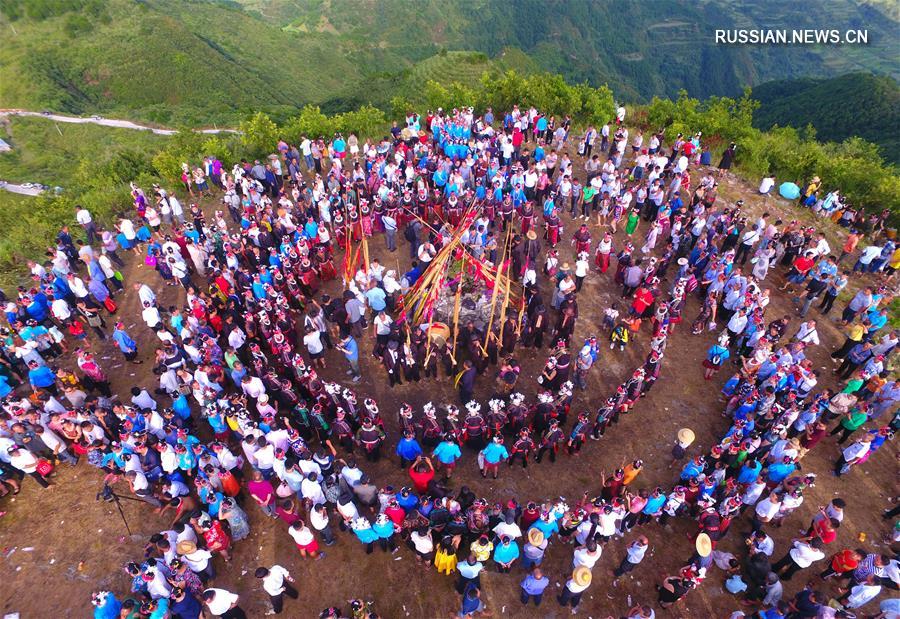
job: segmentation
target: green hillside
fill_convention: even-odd
[[[41,19],[23,17],[7,24],[0,52],[0,104],[5,107],[45,108],[76,114],[92,113],[121,114],[164,123],[198,124],[233,120],[236,113],[262,107],[272,110],[295,108],[298,104],[328,100],[348,82],[358,83],[360,76],[354,65],[324,42],[300,38],[224,4],[189,2],[110,0],[96,17],[74,11]],[[71,24],[80,24],[73,32]]]
[[[37,117],[12,117],[0,126],[0,136],[12,146],[12,151],[0,154],[0,179],[12,182],[41,182],[49,185],[67,187],[72,183],[83,162],[101,162],[126,152],[149,160],[159,150],[171,141],[171,137],[154,134],[150,132],[85,124],[56,123],[48,119]]]
[[[754,125],[761,129],[768,129],[774,125],[804,127],[809,124],[815,127],[818,138],[824,141],[842,141],[852,136],[858,136],[878,145],[885,159],[900,164],[900,87],[892,77],[855,73],[828,79],[803,79],[769,82],[753,89],[751,96],[761,104],[754,114]]]
[[[0,0],[0,24],[4,42],[0,49],[0,106],[117,115],[170,124],[230,123],[250,110],[264,109],[282,120],[306,103],[318,104],[327,112],[347,111],[369,102],[385,108],[392,97],[417,90],[426,79],[469,81],[510,68],[523,73],[546,71],[562,74],[569,82],[609,83],[623,101],[647,101],[654,95],[673,95],[685,88],[694,96],[735,95],[746,85],[810,75],[829,76],[864,70],[895,76],[899,70],[891,43],[897,24],[888,4],[845,0],[799,4],[770,0],[703,0],[699,2],[640,2],[633,0],[516,0],[512,3],[493,0],[295,0]],[[869,28],[869,46],[715,46],[714,29],[741,26],[791,28]]]
[[[497,0],[416,0],[414,12],[404,0],[236,0],[260,18],[288,29],[317,37],[341,36],[341,45],[365,64],[400,59],[418,61],[440,49],[481,51],[493,57],[505,48],[519,48],[546,70],[563,74],[570,81],[608,82],[627,100],[646,100],[656,94],[675,95],[681,87],[699,96],[739,94],[741,87],[775,79],[811,75],[835,75],[862,69],[891,74],[899,72],[893,42],[897,23],[888,3],[816,0],[801,4],[770,0],[704,0],[700,2],[641,2],[634,0],[517,0],[508,3]],[[715,28],[735,28],[869,28],[869,46],[715,46]],[[377,40],[377,51],[368,55],[373,42]]]

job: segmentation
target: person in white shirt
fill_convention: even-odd
[[[198,548],[195,542],[185,540],[177,543],[176,550],[179,555],[181,560],[194,572],[207,580],[215,577],[215,572],[211,560],[213,556],[211,552],[205,549]]]
[[[336,542],[333,531],[330,525],[330,520],[328,510],[326,505],[315,505],[309,512],[309,518],[310,524],[314,530],[318,531],[324,541],[326,546],[333,546]]]
[[[68,303],[62,298],[56,298],[51,304],[51,312],[56,319],[61,323],[65,324],[71,316],[71,309]]]
[[[70,274],[67,280],[70,290],[77,299],[85,299],[89,294],[86,285],[82,279],[72,274]]]
[[[88,243],[93,243],[100,238],[99,236],[96,225],[93,221],[90,212],[82,206],[76,206],[76,221],[84,228],[87,238]]]
[[[162,506],[160,501],[154,496],[150,488],[148,480],[142,471],[136,470],[130,470],[125,474],[125,478],[128,482],[133,494],[142,500],[158,508]],[[134,459],[137,460],[136,456]]]
[[[142,318],[150,329],[155,329],[162,321],[162,319],[158,308],[146,302],[143,303]]]
[[[582,566],[592,569],[599,560],[602,554],[602,550],[593,539],[589,539],[585,546],[580,547],[575,550],[573,556],[573,569]]]
[[[766,498],[756,504],[755,512],[753,522],[754,531],[759,531],[763,524],[770,522],[774,519],[781,507],[781,500],[777,494],[773,492]]]
[[[152,305],[156,305],[156,296],[152,289],[146,284],[138,284],[134,284],[134,288],[138,293],[139,300],[141,301],[142,306],[146,307],[146,304]]]
[[[519,539],[522,535],[520,527],[515,522],[514,518],[508,516],[504,521],[497,524],[493,530],[498,539],[501,537],[506,536],[513,540]]]
[[[297,590],[290,584],[295,582],[288,571],[283,567],[276,564],[269,568],[262,567],[258,567],[255,572],[255,576],[262,581],[263,589],[269,596],[275,614],[280,614],[283,609],[283,596],[286,595],[293,599],[297,599],[299,594]]]
[[[808,346],[813,345],[819,345],[820,342],[815,320],[810,320],[801,324],[793,339],[798,342],[803,343]]]
[[[574,615],[577,608],[580,603],[583,592],[591,585],[592,575],[588,568],[581,566],[573,571],[572,577],[568,579],[560,594],[557,599],[558,603],[562,606],[571,605]]]
[[[775,177],[764,177],[761,181],[759,188],[759,193],[762,194],[767,195],[775,185]]]
[[[57,434],[47,427],[40,425],[35,425],[34,431],[40,439],[53,453],[59,460],[66,462],[71,465],[76,465],[78,461],[77,457],[67,451],[67,445]]]
[[[351,488],[358,484],[364,474],[357,466],[355,460],[352,459],[344,463],[340,473],[344,480]]]
[[[160,570],[150,568],[144,572],[145,576],[150,576],[150,580],[146,580],[147,591],[151,598],[155,600],[170,597],[172,587]]]
[[[300,492],[304,499],[310,501],[312,505],[324,505],[327,501],[321,486],[316,477],[315,473],[309,473],[301,483],[301,488]]]
[[[612,582],[614,587],[618,587],[618,579],[625,574],[630,572],[643,560],[649,546],[649,540],[644,536],[640,536],[626,547],[626,555],[620,564],[613,572],[614,578]]]
[[[815,538],[808,542],[799,540],[795,540],[791,549],[786,553],[782,559],[772,565],[772,571],[779,575],[782,580],[790,580],[795,573],[800,570],[808,567],[815,562],[825,558],[825,553],[821,550],[823,543],[820,538]]]
[[[289,527],[288,532],[296,544],[302,557],[306,557],[308,555],[312,558],[319,560],[325,556],[324,552],[320,553],[318,549],[318,543],[309,527],[305,524],[303,520],[297,520]]]
[[[870,435],[866,434],[859,440],[851,444],[842,451],[841,456],[836,463],[834,471],[838,477],[848,472],[850,468],[861,460],[870,450],[872,438]]]
[[[257,400],[266,393],[265,386],[261,379],[255,376],[245,375],[241,381],[241,387],[245,395],[254,399]]]
[[[874,575],[869,575],[865,581],[854,586],[846,593],[837,600],[843,602],[844,606],[851,609],[860,608],[879,595],[882,589],[881,584],[877,582]]]
[[[142,410],[148,409],[153,411],[157,410],[158,404],[146,390],[138,387],[132,387],[131,392],[132,396],[131,401],[134,406]]]
[[[245,619],[247,615],[243,609],[238,605],[239,599],[238,595],[224,589],[214,588],[209,588],[204,591],[201,596],[209,611],[214,616],[219,616],[223,619]]]
[[[38,465],[38,460],[28,449],[19,448],[16,444],[8,448],[7,452],[9,457],[8,461],[10,465],[34,478],[44,489],[50,485],[41,473],[37,471]]]

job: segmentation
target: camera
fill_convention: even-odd
[[[102,489],[97,494],[94,501],[98,501],[102,499],[107,502],[111,502],[113,499],[113,492],[111,488],[108,483],[104,483]]]

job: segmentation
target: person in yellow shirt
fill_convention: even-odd
[[[623,485],[628,486],[639,475],[642,470],[643,466],[642,460],[637,459],[625,466],[624,469]]]
[[[475,556],[476,560],[480,562],[484,562],[490,559],[494,546],[487,535],[481,535],[476,541],[472,542],[470,549],[471,553]]]
[[[888,263],[883,272],[887,275],[887,281],[892,281],[895,275],[900,269],[900,245],[894,251],[888,261]]]
[[[866,332],[866,327],[860,322],[855,322],[846,327],[846,340],[842,346],[831,354],[832,362],[837,363],[849,354],[853,347],[861,342]]]

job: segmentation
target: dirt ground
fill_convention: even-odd
[[[170,524],[144,504],[123,499],[122,508],[134,535],[128,536],[114,504],[93,500],[102,483],[99,472],[83,463],[73,468],[62,464],[51,488],[44,491],[27,478],[17,498],[0,499],[0,509],[9,511],[0,523],[0,612],[19,612],[23,618],[89,616],[91,591],[110,589],[120,597],[127,593],[130,580],[121,568],[128,560],[141,560],[146,538]],[[700,363],[714,335],[690,336],[689,326],[700,306],[693,297],[684,311],[685,321],[671,337],[660,378],[651,393],[599,442],[589,442],[579,457],[561,456],[556,463],[533,464],[527,469],[503,467],[497,481],[480,478],[472,451],[466,451],[451,485],[456,491],[463,483],[493,502],[515,496],[520,502],[599,493],[600,477],[636,457],[644,460],[645,468],[632,487],[672,486],[679,470],[669,467],[671,446],[678,428],[691,427],[698,437],[688,454],[706,453],[730,425],[721,415],[719,391],[728,374],[704,382]],[[268,601],[252,572],[257,566],[277,563],[287,567],[298,581],[299,601],[286,600],[285,617],[313,617],[328,605],[345,605],[353,597],[372,598],[383,617],[446,617],[458,610],[459,596],[453,591],[451,578],[417,566],[409,549],[392,556],[379,550],[368,556],[352,534],[339,534],[339,541],[319,563],[302,560],[281,521],[269,520],[250,504],[252,536],[236,544],[233,561],[227,565],[217,558],[215,585],[241,593],[243,607],[255,618],[269,610]],[[889,525],[880,519],[880,512],[897,492],[897,448],[890,444],[863,467],[838,480],[829,474],[839,449],[829,437],[803,460],[803,471],[818,473],[817,485],[807,493],[806,501],[781,529],[771,530],[778,559],[820,506],[837,495],[848,500],[847,515],[831,550],[859,546],[858,534],[867,533],[866,548],[878,549]],[[655,603],[654,585],[686,563],[694,547],[687,537],[697,526],[682,517],[667,527],[651,524],[606,545],[578,615],[592,617],[623,616],[631,603]],[[361,342],[363,380],[354,386],[346,380],[344,360],[339,353],[329,352],[325,378],[349,385],[360,395],[376,398],[390,431],[387,452],[392,453],[397,436],[395,412],[401,402],[408,402],[420,413],[423,402],[448,403],[458,399],[447,377],[388,388],[385,373],[370,357],[374,337],[370,328]],[[483,598],[495,617],[561,617],[569,613],[557,605],[550,592],[559,591],[570,571],[572,547],[549,546],[543,568],[553,582],[540,609],[523,609],[518,599],[522,568],[507,576],[486,569]],[[646,355],[649,337],[645,327],[624,353],[603,348],[598,362],[590,372],[588,391],[576,393],[573,410],[594,410]],[[155,338],[141,322],[132,283],[144,281],[156,289],[162,306],[183,302],[182,290],[159,285],[161,280],[131,256],[126,274],[127,294],[119,299],[120,315],[141,347],[141,358],[150,359]],[[721,573],[715,567],[705,584],[668,612],[655,608],[660,617],[726,617],[741,604],[723,589]],[[600,332],[601,312],[620,296],[609,273],[591,272],[578,296],[580,314],[573,343]],[[157,386],[148,364],[122,367],[120,355],[107,343],[97,346],[113,378],[114,390],[124,397],[132,385]],[[644,562],[616,588],[610,587],[611,571],[623,557],[626,543],[638,533],[648,535],[652,548]],[[844,341],[832,320],[819,319],[822,342],[810,355],[823,372],[820,388],[833,384],[828,352]],[[518,389],[533,401],[547,349],[540,351],[516,349],[522,368]],[[363,467],[377,484],[407,485],[408,479],[393,457]],[[751,187],[730,177],[720,183],[720,200],[731,202],[742,196],[754,212],[763,206]],[[408,268],[408,248],[403,243],[395,254],[387,254],[379,236],[371,244],[371,255],[391,267]],[[783,272],[771,272],[765,284],[774,289],[770,318],[795,311],[795,304],[773,288],[783,282]],[[719,547],[742,558],[747,520],[737,521]],[[492,376],[480,377],[475,395],[483,403],[493,390]],[[792,595],[813,575],[811,569],[785,584],[786,597]],[[785,219],[792,208],[775,198],[763,207]],[[564,239],[570,238],[575,226],[566,214]],[[561,258],[572,261],[572,249],[563,244]],[[643,221],[634,238],[642,240],[646,225]],[[625,241],[622,231],[615,237],[618,247]],[[124,482],[115,489],[128,496]],[[600,231],[592,224],[595,241]]]

